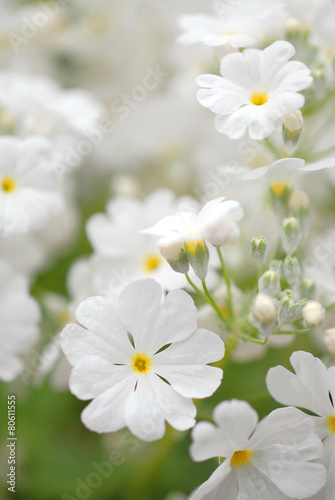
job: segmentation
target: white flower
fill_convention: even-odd
[[[69,135],[77,138],[79,134],[89,133],[96,127],[104,112],[103,107],[89,92],[79,89],[68,89],[64,90],[53,80],[45,76],[24,74],[3,70],[0,74],[0,100],[1,104],[0,121],[0,127],[2,114],[5,112],[12,117],[14,130],[19,136],[25,136],[33,134],[45,136],[54,139],[63,139],[62,136]]]
[[[30,137],[24,140],[18,138],[5,136],[0,138],[0,154],[1,158],[0,169],[0,230],[3,235],[22,233],[43,227],[51,215],[61,211],[63,204],[63,198],[58,189],[58,183],[53,166],[53,149],[48,140],[40,137]]]
[[[76,319],[83,327],[73,324],[67,325],[61,334],[62,347],[70,362],[74,366],[70,379],[70,390],[82,400],[94,399],[82,412],[82,421],[90,429],[99,433],[116,431],[127,426],[131,432],[141,439],[148,441],[160,439],[165,434],[165,420],[177,430],[185,430],[193,427],[196,410],[191,398],[203,398],[211,396],[220,384],[223,370],[205,365],[223,358],[225,345],[216,334],[197,328],[197,312],[191,297],[184,291],[172,290],[163,301],[162,288],[152,279],[136,281],[127,286],[120,295],[116,304],[104,297],[92,297],[81,303],[76,312]]]
[[[180,26],[187,31],[179,37],[179,42],[186,44],[201,42],[209,46],[217,46],[230,44],[232,47],[237,48],[247,47],[256,43],[259,37],[256,35],[261,24],[263,28],[267,20],[272,16],[276,15],[280,4],[272,0],[264,5],[264,2],[259,0],[249,0],[248,3],[242,2],[232,6],[222,4],[222,14],[219,9],[219,15],[207,15],[203,14],[185,15],[180,18]]]
[[[233,53],[226,56],[221,60],[220,72],[222,76],[212,75],[205,75],[198,77],[197,83],[206,89],[199,90],[197,96],[201,104],[217,114],[215,122],[216,129],[220,132],[226,134],[232,139],[240,139],[248,129],[251,138],[258,140],[268,137],[275,129],[281,125],[283,116],[287,113],[291,113],[303,107],[305,100],[304,96],[297,92],[307,88],[312,82],[310,71],[305,64],[297,61],[288,61],[295,53],[293,45],[285,41],[278,41],[263,50],[255,49],[248,49],[241,53]]]
[[[335,468],[335,368],[334,366],[327,369],[320,359],[307,352],[297,351],[292,354],[290,358],[291,365],[295,371],[295,375],[281,365],[270,369],[267,375],[266,381],[268,389],[272,396],[279,402],[285,405],[293,405],[310,411],[319,416],[314,418],[316,425],[316,432],[323,441],[324,447],[324,453],[323,462],[328,468],[329,472],[325,490],[325,500],[334,500],[334,476],[333,472]]]
[[[14,380],[23,370],[23,364],[19,356],[25,353],[35,344],[39,337],[39,331],[38,324],[40,320],[40,312],[37,303],[33,298],[29,296],[28,287],[28,280],[22,275],[14,274],[10,267],[4,262],[0,262],[0,379],[7,382]]]
[[[153,278],[164,287],[170,289],[184,286],[185,281],[184,276],[173,271],[162,256],[159,251],[156,239],[149,235],[139,233],[145,228],[155,223],[161,218],[176,212],[179,204],[182,200],[176,200],[173,192],[166,189],[158,189],[150,194],[146,199],[142,201],[129,197],[118,197],[109,202],[107,206],[107,214],[95,214],[88,221],[86,227],[88,237],[95,251],[95,272],[96,276],[100,275],[100,280],[104,288],[117,287],[119,292],[123,282],[123,288],[125,284],[141,278]]]
[[[223,402],[214,409],[213,416],[215,424],[204,422],[198,423],[192,432],[193,442],[190,449],[191,458],[197,462],[217,457],[225,459],[208,480],[196,490],[190,498],[194,500],[235,500],[239,499],[276,500],[291,498],[298,499],[306,498],[316,493],[323,487],[326,477],[326,472],[323,465],[311,462],[322,455],[322,445],[318,437],[312,433],[314,425],[312,420],[294,408],[288,408],[275,410],[258,424],[258,414],[247,402],[233,400]]]
[[[275,197],[280,199],[285,192],[291,193],[293,188],[293,183],[296,178],[301,175],[301,171],[304,167],[305,163],[304,159],[294,158],[284,158],[274,162],[272,165],[260,167],[245,173],[242,171],[241,180],[246,181],[251,181],[269,185]]]
[[[243,217],[243,211],[240,205],[237,201],[227,200],[223,197],[209,201],[196,215],[193,211],[185,211],[173,216],[166,217],[159,222],[153,227],[146,230],[145,233],[154,234],[160,237],[159,244],[164,246],[173,245],[179,242],[187,244],[191,251],[204,240],[208,240],[213,246],[221,246],[225,244],[234,244],[239,236],[239,229],[236,222]]]

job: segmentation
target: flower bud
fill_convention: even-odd
[[[325,310],[319,302],[315,301],[308,301],[302,311],[302,317],[303,315],[304,323],[306,328],[314,328],[322,324],[324,320],[325,316]]]
[[[315,282],[312,278],[308,277],[304,277],[302,281],[301,282],[299,289],[300,295],[301,297],[305,297],[309,299],[313,299],[315,297],[316,291],[316,286]]]
[[[298,261],[296,257],[287,256],[284,261],[283,266],[284,275],[287,282],[290,286],[290,287],[294,288],[298,285],[300,274],[300,266]]]
[[[253,323],[264,335],[268,336],[273,332],[274,328],[275,321],[277,317],[277,311],[276,304],[272,298],[266,294],[260,293],[256,297],[253,306],[252,313]]]
[[[328,329],[325,333],[324,340],[324,342],[328,351],[331,355],[335,357],[335,328],[330,328],[332,329]]]
[[[189,264],[187,256],[185,251],[183,247],[183,243],[179,242],[171,244],[164,244],[164,242],[161,242],[160,247],[160,252],[162,256],[166,259],[172,269],[176,272],[184,274],[188,273],[189,269]]]
[[[295,304],[290,291],[286,290],[282,295],[281,299],[278,306],[278,322],[280,326],[281,326],[287,323],[287,321],[291,318],[295,311],[299,308],[299,304]]]
[[[208,270],[209,257],[209,253],[208,248],[204,240],[199,240],[195,241],[191,241],[185,242],[184,247],[186,253],[187,259],[189,263],[193,269],[197,277],[202,281],[206,278]]]
[[[260,293],[270,295],[268,296],[274,297],[280,290],[280,275],[277,271],[269,270],[264,273],[260,278],[258,283],[259,291]]]
[[[282,261],[274,259],[274,260],[271,261],[269,266],[269,270],[271,270],[275,271],[279,273],[279,277],[283,276],[282,275]]]
[[[275,304],[273,298],[268,295],[263,293],[259,293],[256,297],[254,302],[253,309],[253,314],[257,321],[263,324],[270,324],[276,319],[277,315],[277,309]]]
[[[296,250],[300,242],[302,236],[301,229],[299,222],[295,217],[291,217],[283,220],[281,234],[280,234],[283,247],[286,253],[289,255],[293,254]]]
[[[283,120],[283,126],[282,130],[284,147],[286,152],[290,155],[294,153],[298,146],[301,140],[302,135],[303,121],[302,111],[298,110],[294,112],[284,115]]]
[[[252,241],[251,242],[251,251],[252,255],[255,259],[259,265],[265,264],[264,263],[267,257],[269,249],[269,246],[265,238],[261,236],[262,237],[253,237]]]

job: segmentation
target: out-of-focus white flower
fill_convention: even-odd
[[[89,92],[79,89],[63,89],[53,80],[45,76],[22,74],[3,70],[0,74],[0,101],[1,105],[0,122],[1,127],[1,115],[4,111],[13,117],[13,128],[18,135],[25,136],[33,134],[46,136],[55,140],[71,134],[83,134],[91,132],[96,127],[104,112],[103,106]]]
[[[293,190],[293,181],[301,174],[300,170],[304,167],[305,163],[304,159],[294,158],[285,158],[276,161],[271,165],[257,168],[248,172],[243,172],[241,176],[241,180],[246,181],[252,181],[264,184],[265,185],[269,185],[275,199],[279,200],[284,199],[289,199],[290,196]]]
[[[0,262],[0,367],[0,379],[7,382],[14,380],[23,371],[23,363],[20,358],[20,355],[24,354],[35,344],[39,337],[39,331],[38,324],[40,320],[40,311],[37,302],[29,295],[28,286],[28,280],[22,275],[14,274],[7,263]]]
[[[177,430],[186,430],[193,426],[196,410],[191,398],[203,398],[211,396],[221,382],[222,370],[206,365],[222,358],[224,354],[224,344],[217,335],[207,331],[197,329],[197,311],[191,298],[186,292],[179,290],[171,291],[164,300],[161,287],[153,280],[140,280],[126,287],[120,295],[116,304],[106,297],[92,297],[83,302],[76,311],[76,319],[83,327],[73,324],[67,325],[61,334],[62,347],[70,362],[74,366],[70,380],[70,389],[80,400],[94,399],[82,413],[82,421],[90,429],[100,433],[116,431],[126,426],[139,438],[148,441],[160,439],[165,434],[165,419]],[[160,349],[169,345],[165,350]]]
[[[202,42],[206,45],[211,46],[217,46],[230,44],[233,48],[242,48],[255,44],[258,40],[259,27],[265,28],[267,22],[272,16],[276,16],[281,7],[281,3],[275,0],[272,0],[265,5],[263,1],[257,0],[251,0],[247,3],[241,2],[231,6],[227,4],[218,5],[218,15],[207,15],[203,14],[185,15],[180,18],[180,25],[186,32],[179,37],[180,43],[188,44]]]
[[[51,143],[46,139],[36,136],[22,140],[18,138],[8,136],[0,138],[0,155],[2,159],[0,166],[0,230],[3,236],[25,232],[43,227],[47,222],[52,214],[60,212],[63,206],[63,199],[54,169],[54,150]]]
[[[277,366],[269,370],[266,380],[268,390],[275,399],[282,404],[303,408],[319,416],[313,418],[315,422],[315,431],[323,441],[324,449],[323,462],[329,471],[324,493],[322,497],[326,500],[333,500],[335,481],[333,472],[335,465],[335,410],[334,406],[335,398],[335,367],[333,366],[327,369],[320,359],[316,358],[310,353],[301,351],[297,351],[292,354],[290,358],[291,365],[295,371],[295,374],[281,366]]]
[[[156,239],[152,235],[142,234],[141,230],[156,223],[159,219],[177,212],[178,206],[184,203],[188,206],[195,202],[190,199],[176,199],[174,193],[167,189],[158,189],[152,193],[143,201],[128,197],[117,197],[107,204],[107,214],[95,214],[88,220],[86,228],[89,239],[95,251],[95,275],[100,274],[104,288],[116,288],[118,293],[127,284],[141,278],[152,278],[159,282],[163,287],[170,289],[184,286],[186,278],[172,270],[160,253]]]
[[[208,480],[191,495],[191,500],[212,500],[224,498],[235,500],[241,498],[270,499],[306,498],[318,492],[325,485],[326,471],[323,465],[311,462],[322,456],[322,445],[319,438],[313,432],[314,424],[312,419],[294,408],[288,408],[275,410],[258,424],[258,414],[247,402],[233,400],[220,403],[213,411],[214,424],[207,422],[199,422],[192,432],[192,442],[190,453],[193,460],[201,461],[219,457],[221,464]]]
[[[232,139],[240,139],[248,129],[251,139],[261,140],[269,136],[282,123],[282,119],[285,114],[293,112],[303,107],[305,100],[304,95],[297,93],[307,88],[312,82],[309,69],[301,62],[288,60],[296,53],[293,45],[285,41],[277,41],[262,51],[257,49],[247,49],[242,53],[235,53],[227,55],[221,60],[220,71],[222,76],[212,75],[205,75],[198,77],[197,83],[206,89],[199,90],[197,96],[200,103],[217,114],[215,125],[218,131],[227,135]]]

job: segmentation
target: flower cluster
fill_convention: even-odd
[[[213,1],[214,12],[204,0],[194,0],[191,15],[177,2],[109,2],[34,2],[23,2],[15,14],[11,5],[0,7],[0,55],[5,69],[0,71],[0,379],[27,398],[57,395],[82,429],[105,450],[120,447],[130,432],[141,451],[124,466],[141,478],[146,467],[163,499],[175,471],[163,476],[163,460],[180,465],[188,452],[194,463],[216,458],[219,464],[207,481],[200,464],[188,463],[193,476],[175,483],[183,493],[166,497],[196,500],[335,500],[335,235],[334,231],[335,155],[335,44],[334,39],[335,5],[334,0],[283,0]],[[107,498],[152,498],[148,489],[117,489],[106,492]],[[77,399],[89,402],[79,415],[68,389]],[[294,373],[280,365],[290,358]],[[32,395],[19,384],[33,385]],[[42,16],[47,25],[35,28]],[[60,491],[59,498],[74,498]],[[182,31],[175,42],[178,23]]]

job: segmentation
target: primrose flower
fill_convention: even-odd
[[[217,130],[232,139],[240,139],[248,129],[251,139],[261,140],[271,135],[274,130],[282,125],[282,119],[288,113],[293,113],[304,106],[305,98],[299,92],[307,88],[312,82],[311,72],[304,63],[296,61],[289,61],[295,53],[293,45],[285,41],[276,41],[264,50],[254,49],[246,49],[243,53],[239,52],[229,54],[221,60],[220,71],[222,76],[214,75],[203,75],[197,78],[198,85],[205,88],[198,91],[197,98],[202,105],[217,114],[215,125]]]
[[[152,279],[137,281],[127,286],[121,293],[116,303],[105,297],[91,297],[81,303],[75,313],[77,321],[83,326],[68,324],[61,334],[62,348],[73,368],[69,383],[71,392],[83,400],[94,399],[82,412],[82,421],[86,427],[98,433],[113,432],[126,427],[141,440],[150,441],[162,438],[165,432],[165,420],[173,427],[181,431],[194,427],[196,410],[191,398],[205,398],[211,396],[220,384],[223,370],[206,365],[219,360],[224,356],[224,344],[217,334],[197,328],[197,310],[190,296],[182,290],[173,290],[163,299],[162,288]]]
[[[319,491],[326,482],[326,470],[322,465],[311,461],[322,457],[322,445],[320,439],[313,433],[314,423],[310,418],[294,408],[277,409],[259,423],[256,411],[247,403],[243,401],[232,400],[220,403],[213,411],[214,424],[207,422],[199,422],[192,431],[192,442],[190,453],[193,460],[202,461],[216,457],[220,458],[220,465],[208,480],[191,495],[190,500],[212,500],[225,499],[229,500],[248,499],[266,500],[270,499],[301,499],[309,497]]]

